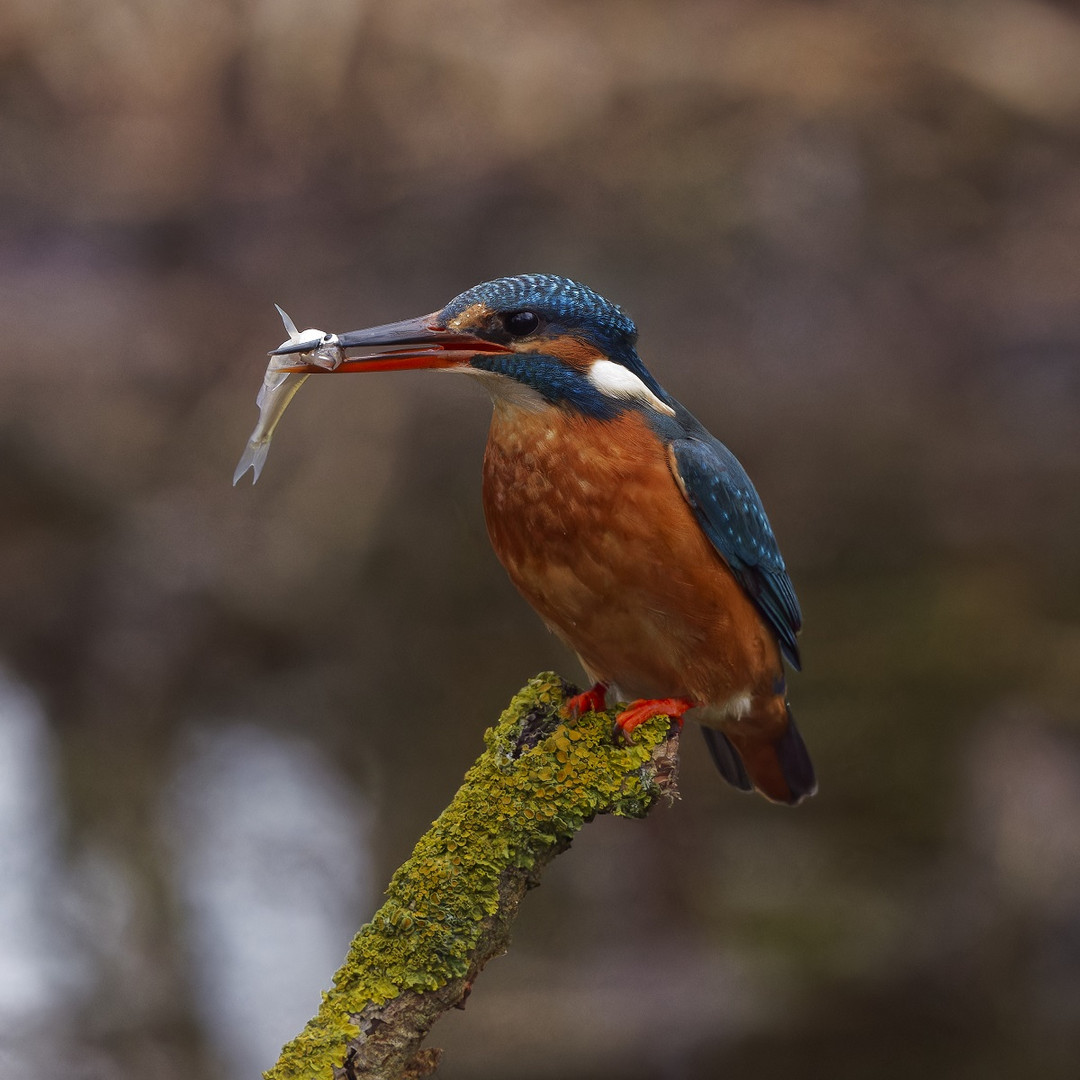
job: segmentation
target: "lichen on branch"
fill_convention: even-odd
[[[385,904],[358,933],[317,1014],[285,1049],[265,1080],[303,1080],[370,1077],[421,1077],[437,1065],[438,1051],[418,1051],[423,1038],[439,1014],[462,1001],[486,960],[505,950],[518,902],[544,865],[568,846],[575,833],[598,813],[642,818],[660,795],[675,796],[677,728],[664,716],[638,726],[630,743],[613,736],[613,713],[600,712],[568,721],[560,711],[572,689],[553,673],[532,678],[485,736],[486,749],[469,771],[456,795],[391,879]]]

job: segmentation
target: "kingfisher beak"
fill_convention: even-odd
[[[334,368],[299,362],[294,366],[279,366],[280,371],[310,373],[405,370],[424,368],[449,368],[465,364],[478,353],[498,353],[512,351],[503,346],[466,332],[448,330],[439,323],[439,312],[421,317],[325,337],[324,343],[343,349],[360,348],[377,350],[362,356],[350,357]],[[314,348],[310,342],[296,342],[274,350],[271,356],[297,353],[300,361],[303,353]]]

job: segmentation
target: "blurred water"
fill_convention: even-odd
[[[0,1076],[38,1075],[47,1062],[59,1056],[51,1037],[51,1017],[60,1015],[89,984],[90,970],[70,927],[70,896],[62,852],[62,805],[53,774],[53,745],[44,713],[34,695],[0,667]]]
[[[314,745],[298,737],[282,737],[250,725],[234,724],[221,727],[191,729],[182,744],[181,759],[164,811],[174,854],[177,892],[186,912],[182,934],[188,956],[196,1010],[229,1077],[255,1076],[274,1062],[280,1049],[313,1014],[356,929],[370,911],[374,894],[370,845],[371,812],[360,795]]]

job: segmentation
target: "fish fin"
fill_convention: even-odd
[[[296,338],[298,335],[297,327],[291,318],[278,304],[274,305],[282,320],[290,339]]]

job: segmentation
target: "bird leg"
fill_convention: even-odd
[[[605,710],[608,684],[601,682],[597,682],[589,689],[583,692],[572,696],[565,702],[564,709],[565,713],[572,717],[578,717],[590,712],[599,712]]]
[[[637,726],[659,715],[667,715],[681,727],[684,713],[695,706],[695,702],[687,698],[666,698],[664,699],[645,699],[632,702],[616,719],[616,728],[626,736],[630,735]]]

